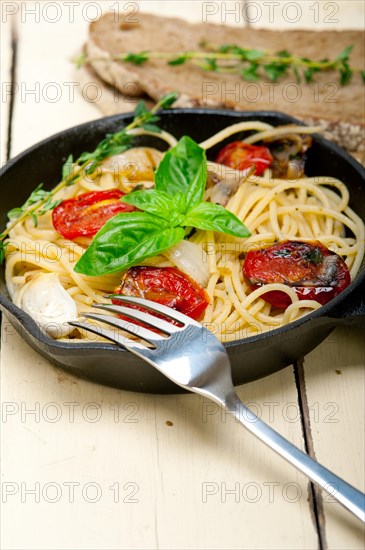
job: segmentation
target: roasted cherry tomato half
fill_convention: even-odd
[[[142,266],[130,268],[124,275],[120,284],[115,291],[116,294],[120,294],[144,298],[173,308],[189,316],[194,319],[199,319],[203,314],[209,302],[209,298],[203,288],[178,269],[173,267],[149,267]],[[119,303],[116,299],[115,303]]]
[[[243,265],[243,273],[253,289],[259,288],[266,284],[275,283],[283,283],[293,288],[300,300],[315,300],[323,305],[332,299],[345,289],[351,282],[349,271],[347,266],[340,256],[333,252],[317,241],[308,242],[292,241],[285,241],[263,249],[248,252]],[[278,291],[270,291],[261,297],[277,308],[284,309],[290,305],[291,300],[285,293]]]
[[[88,192],[80,195],[73,199],[64,200],[53,210],[52,217],[53,224],[58,233],[68,239],[74,239],[80,236],[94,236],[104,224],[111,218],[117,214],[123,212],[131,212],[136,208],[126,204],[120,200],[125,194],[116,189],[102,191]]]
[[[274,160],[269,149],[264,146],[258,146],[245,143],[241,141],[235,141],[224,147],[219,153],[216,159],[217,163],[225,165],[238,170],[243,170],[252,166],[256,167],[255,174],[260,176],[266,168],[268,168]]]

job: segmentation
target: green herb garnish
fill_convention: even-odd
[[[323,262],[323,255],[320,249],[316,247],[313,248],[306,253],[305,252],[304,257],[309,263],[318,264],[319,264]]]
[[[120,131],[113,134],[108,134],[97,146],[93,152],[83,152],[75,162],[71,154],[67,159],[62,168],[62,180],[50,191],[45,191],[41,183],[31,194],[23,206],[11,210],[8,214],[10,222],[7,227],[0,235],[0,263],[4,260],[6,243],[3,242],[8,236],[10,231],[19,223],[30,217],[36,227],[39,216],[54,208],[60,203],[52,198],[59,190],[75,183],[86,174],[91,175],[105,158],[121,153],[131,147],[134,137],[128,133],[129,130],[139,127],[159,133],[161,129],[155,124],[160,120],[156,112],[160,109],[168,109],[176,100],[179,94],[171,93],[164,96],[149,112],[143,100],[138,104],[135,110],[133,121]]]
[[[155,189],[135,191],[123,197],[123,202],[136,206],[141,212],[134,212],[118,214],[112,218],[101,228],[88,248],[75,266],[75,271],[84,274],[94,276],[125,270],[133,265],[162,252],[181,241],[191,228],[223,232],[241,238],[248,237],[251,233],[237,217],[222,206],[213,203],[203,202],[207,173],[207,165],[205,152],[191,137],[183,136],[177,145],[166,153],[155,174]]]
[[[181,65],[190,62],[198,66],[205,71],[221,73],[239,74],[243,80],[253,81],[265,77],[272,81],[276,81],[285,76],[292,71],[298,84],[303,80],[307,83],[312,82],[314,73],[326,71],[334,71],[338,73],[341,86],[348,84],[355,72],[360,73],[365,83],[365,71],[350,67],[350,55],[353,49],[353,45],[347,46],[334,60],[324,59],[318,61],[294,55],[286,50],[276,52],[265,49],[244,48],[234,44],[227,44],[216,46],[203,41],[200,45],[206,51],[185,51],[172,53],[153,51],[144,51],[111,56],[112,60],[141,65],[152,59],[163,59],[171,66]],[[92,60],[83,54],[73,61],[78,67]]]

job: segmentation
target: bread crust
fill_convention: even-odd
[[[204,71],[190,63],[177,66],[170,66],[162,59],[152,59],[142,66],[113,60],[113,56],[124,53],[145,51],[174,52],[192,50],[201,50],[200,44],[203,39],[213,44],[234,43],[244,47],[272,50],[276,51],[286,49],[297,55],[314,59],[335,58],[345,47],[354,44],[350,65],[361,68],[364,63],[364,34],[360,31],[277,31],[230,27],[212,24],[192,24],[180,19],[138,13],[138,22],[132,26],[125,26],[115,19],[114,14],[107,13],[90,25],[89,39],[86,45],[86,51],[91,66],[100,78],[126,95],[132,97],[149,96],[156,102],[167,92],[175,90],[181,94],[176,107],[221,107],[247,111],[264,110],[277,110],[290,114],[307,122],[319,120],[327,127],[328,134],[348,150],[363,153],[364,143],[365,106],[364,86],[360,74],[355,74],[348,85],[340,87],[337,73],[319,73],[315,75],[315,82],[309,85],[304,83],[298,84],[293,76],[288,76],[275,83],[261,79],[257,82],[244,82],[238,75],[220,74]]]

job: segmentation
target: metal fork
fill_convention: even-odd
[[[365,522],[365,495],[300,450],[265,423],[244,405],[237,395],[232,383],[230,362],[225,347],[209,330],[189,317],[171,308],[144,299],[119,295],[110,295],[106,298],[114,298],[124,305],[104,304],[97,304],[93,307],[119,314],[159,330],[159,333],[119,317],[97,313],[85,313],[83,316],[111,326],[119,330],[111,330],[98,325],[77,321],[69,322],[73,326],[85,329],[99,335],[120,345],[149,363],[179,386],[209,398],[220,405],[231,414],[246,428],[335,498],[356,516]],[[132,340],[126,333],[136,335],[145,342]],[[142,306],[144,312],[127,306]],[[178,322],[178,326],[169,322],[166,318]],[[152,313],[164,316],[163,320]]]

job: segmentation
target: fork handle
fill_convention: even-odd
[[[218,401],[227,411],[233,415],[241,424],[303,473],[335,498],[345,507],[361,520],[365,523],[365,495],[348,483],[320,464],[287,440],[258,417],[247,407],[242,402],[233,390],[226,397],[224,401]]]

